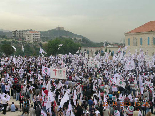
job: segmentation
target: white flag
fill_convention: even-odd
[[[16,50],[15,46],[12,46],[12,47],[16,52]]]
[[[64,45],[62,44],[60,44],[59,47]]]
[[[79,49],[78,51],[75,53],[79,53]]]
[[[43,53],[47,54],[40,46],[40,53],[42,54]]]
[[[139,111],[138,116],[142,116],[142,114],[140,110]]]
[[[24,53],[24,48],[22,44],[22,50]]]

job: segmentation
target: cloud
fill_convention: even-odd
[[[67,30],[75,33],[80,34],[94,41],[98,41],[98,42],[106,40],[113,41],[118,41],[124,37],[124,33],[133,29],[151,20],[155,20],[155,16],[151,14],[155,10],[154,5],[155,1],[151,0],[150,1],[140,0],[135,1],[135,0],[126,1],[122,0],[66,0],[2,0],[0,6],[0,28],[7,29],[7,30],[24,29],[47,30],[52,29],[58,26],[63,26]]]

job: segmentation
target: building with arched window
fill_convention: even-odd
[[[129,50],[132,54],[135,53],[136,48],[138,52],[140,48],[143,49],[144,52],[147,52],[147,50],[149,55],[153,55],[155,52],[155,21],[151,21],[147,23],[145,23],[145,24],[130,31],[126,33],[125,34],[125,46],[129,46],[128,47],[127,53]]]

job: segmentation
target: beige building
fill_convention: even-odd
[[[57,27],[54,29],[59,30],[64,30],[64,27]]]
[[[15,38],[19,38],[20,39],[25,38],[25,33],[28,31],[22,30],[17,31],[19,30],[14,30],[16,31],[12,31],[12,37]]]
[[[26,33],[26,37],[25,37],[27,42],[33,43],[34,42],[39,42],[40,40],[40,32],[36,31],[27,31]]]
[[[16,30],[14,31],[12,31],[12,37],[16,39],[26,39],[24,40],[31,43],[35,42],[39,42],[40,40],[40,32],[31,30],[18,30],[20,31]]]
[[[143,25],[134,29],[135,30],[128,31],[130,32],[125,33],[125,46],[128,46],[127,51],[128,53],[129,51],[133,54],[134,52],[135,54],[136,48],[139,53],[139,49],[142,49],[146,54],[147,52],[150,56],[154,55],[155,51],[155,21],[151,21],[147,23],[146,23]]]

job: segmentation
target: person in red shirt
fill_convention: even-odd
[[[70,82],[72,80],[72,76],[70,74],[69,78]]]
[[[44,92],[46,95],[47,97],[48,95],[48,90],[45,89]]]
[[[16,84],[18,82],[18,78],[16,77],[14,77],[14,83]]]

